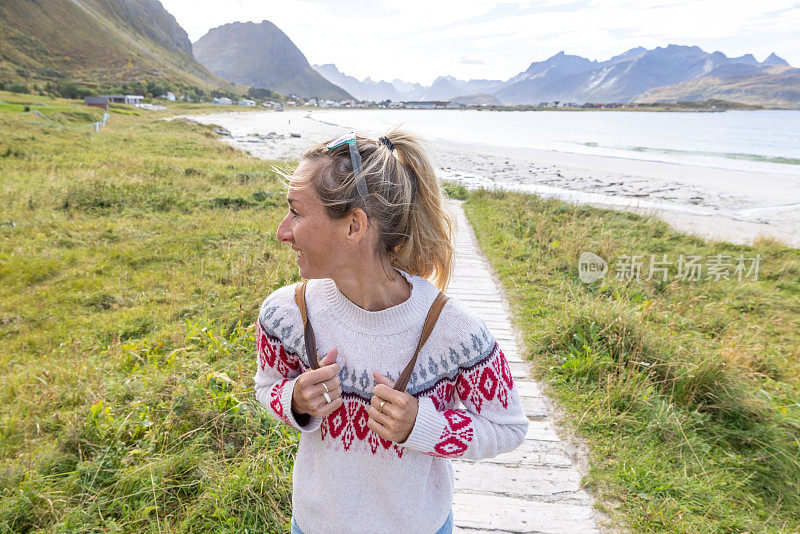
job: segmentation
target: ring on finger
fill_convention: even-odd
[[[330,403],[331,401],[331,399],[327,391],[323,393],[323,395],[325,398],[327,403]]]
[[[379,406],[379,412],[384,413],[382,412],[384,405],[385,405],[387,401],[386,400],[382,400]]]
[[[329,392],[330,391],[326,384],[323,382],[321,382],[321,383],[325,389],[326,392]]]

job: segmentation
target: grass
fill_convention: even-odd
[[[534,372],[567,411],[566,423],[585,439],[592,453],[586,482],[612,520],[637,532],[800,532],[800,327],[800,252],[766,239],[751,247],[708,242],[673,231],[658,219],[547,200],[531,195],[478,190],[467,194],[465,207],[481,246],[493,264],[507,290]],[[619,280],[612,269],[616,259],[637,254],[677,260],[679,255],[762,255],[758,280],[678,280],[674,264],[666,280]],[[586,250],[605,258],[612,268],[603,280],[584,285],[578,278],[578,257]]]
[[[0,92],[0,176],[2,215],[0,220],[0,341],[3,345],[0,401],[0,532],[254,532],[288,532],[291,509],[291,475],[298,434],[270,419],[255,401],[252,390],[254,333],[252,326],[260,302],[271,290],[297,279],[293,261],[273,235],[284,210],[283,192],[270,164],[245,155],[218,141],[211,128],[186,121],[156,121],[169,112],[148,113],[123,107],[113,109],[106,127],[98,131],[71,129],[99,119],[104,111],[72,105],[76,102]],[[179,104],[172,111],[217,111],[214,107]],[[26,105],[43,111],[52,122],[21,113]]]
[[[72,128],[98,120],[103,112],[64,100],[0,93],[0,207],[0,370],[0,532],[289,532],[291,475],[299,434],[270,419],[252,397],[254,346],[252,324],[261,300],[274,289],[298,279],[289,250],[276,241],[274,232],[284,210],[283,191],[271,165],[221,144],[211,127],[185,121],[155,121],[170,114],[221,111],[218,107],[175,103],[161,113],[114,107],[106,127],[97,132]],[[474,192],[448,185],[447,192],[464,203],[479,239],[504,282],[537,375],[545,381],[593,452],[588,482],[616,523],[643,532],[793,532],[799,530],[798,371],[800,275],[798,252],[765,240],[752,248],[706,242],[674,232],[657,220],[516,194]],[[762,254],[758,282],[617,282],[612,276],[588,286],[577,281],[577,258],[584,249],[611,260],[625,254]],[[22,113],[26,105],[53,118],[51,122]]]

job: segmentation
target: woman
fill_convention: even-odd
[[[416,350],[430,306],[449,281],[453,256],[451,220],[443,208],[442,190],[420,140],[396,128],[378,141],[352,135],[311,148],[301,160],[288,185],[289,211],[277,229],[277,237],[295,249],[301,277],[307,280],[305,295],[307,315],[316,343],[320,367],[313,369],[305,349],[303,321],[293,285],[275,290],[261,305],[257,326],[258,365],[255,380],[257,397],[273,417],[302,432],[293,472],[292,533],[451,533],[454,480],[450,458],[481,459],[511,451],[523,442],[528,423],[503,353],[481,319],[457,299],[447,300],[430,335],[422,347],[404,392],[392,388]]]

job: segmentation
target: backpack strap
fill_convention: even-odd
[[[430,335],[444,306],[450,298],[440,291],[430,308],[428,312],[420,339],[411,360],[404,369],[395,384],[394,389],[398,391],[403,392],[408,384],[420,351]],[[319,368],[316,350],[314,333],[308,318],[305,300],[305,292],[307,280],[303,280],[295,288],[295,300],[300,310],[303,324],[306,352],[311,368],[315,369]]]
[[[404,392],[414,368],[419,353],[432,331],[444,306],[449,299],[445,294],[440,291],[430,308],[428,312],[421,336],[419,340],[413,357],[407,365],[395,383],[394,389],[401,392]]]
[[[308,318],[305,297],[305,292],[307,280],[304,280],[296,286],[295,293],[295,300],[300,310],[303,324],[306,353],[312,369],[319,369],[314,333]]]

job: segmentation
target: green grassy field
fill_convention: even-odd
[[[50,121],[19,113],[42,98],[0,93],[6,104],[0,111],[0,186],[3,195],[0,228],[0,328],[2,379],[0,394],[0,532],[245,532],[288,532],[293,458],[298,436],[268,417],[253,398],[254,334],[251,326],[263,297],[297,277],[292,257],[274,236],[286,203],[270,164],[242,154],[219,142],[209,127],[183,121],[155,121],[153,113],[118,110],[100,132],[70,129],[99,119],[103,110],[73,107],[74,101],[47,100]],[[208,111],[211,107],[181,105],[176,110]]]
[[[253,322],[262,299],[274,289],[298,279],[292,252],[274,236],[285,209],[285,194],[272,166],[222,144],[209,127],[185,121],[153,120],[176,113],[220,111],[219,107],[179,104],[162,113],[118,107],[102,130],[75,129],[99,119],[103,112],[70,101],[0,93],[0,199],[0,366],[0,532],[289,532],[291,473],[298,434],[268,417],[253,398],[254,350]],[[482,246],[503,278],[537,374],[546,381],[593,452],[589,483],[615,521],[635,531],[712,532],[791,532],[799,530],[798,371],[800,272],[798,252],[765,241],[754,248],[707,243],[671,231],[656,220],[517,195],[447,189],[463,199]],[[577,280],[577,256],[586,249],[609,259],[625,253],[762,253],[761,274],[757,282],[623,283],[611,279],[586,286]],[[26,105],[49,116],[52,122],[23,113]]]

